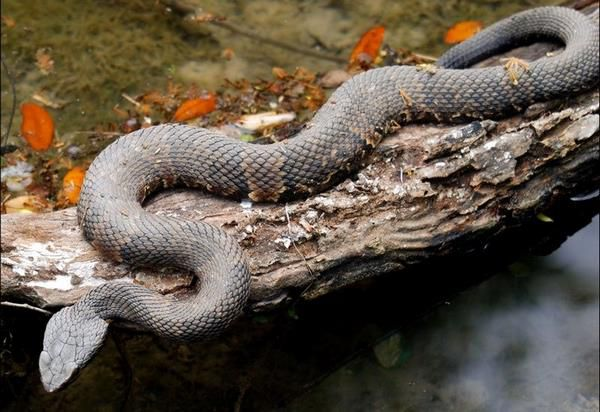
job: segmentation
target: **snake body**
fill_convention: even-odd
[[[548,7],[519,13],[484,30],[471,39],[449,50],[439,61],[435,71],[399,66],[374,69],[355,76],[343,84],[293,139],[272,145],[254,145],[234,140],[212,131],[178,124],[166,124],[139,130],[118,139],[97,156],[87,172],[78,207],[78,219],[86,239],[107,256],[135,265],[177,267],[194,272],[200,280],[193,297],[181,299],[161,295],[133,283],[109,282],[95,288],[74,305],[57,312],[48,323],[39,362],[43,385],[48,392],[62,387],[89,362],[103,343],[110,318],[127,319],[167,338],[184,341],[215,336],[225,329],[243,310],[249,293],[250,275],[242,252],[236,240],[221,230],[208,224],[148,213],[140,206],[145,197],[159,188],[180,185],[198,188],[233,198],[249,198],[254,201],[278,201],[306,196],[328,188],[361,166],[362,161],[384,136],[390,125],[422,120],[450,122],[504,116],[538,102],[576,93],[599,84],[598,28],[587,17],[571,9]],[[563,52],[531,62],[520,71],[516,85],[504,67],[463,69],[491,55],[520,43],[533,41],[541,37],[557,39],[566,44]]]

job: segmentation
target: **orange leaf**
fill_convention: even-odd
[[[375,26],[363,34],[355,46],[351,54],[349,61],[351,65],[358,63],[365,60],[365,57],[372,62],[374,60],[378,53],[384,37],[385,29],[383,26]]]
[[[192,119],[214,111],[216,107],[216,95],[210,93],[199,98],[188,100],[182,103],[175,113],[173,119],[176,121],[184,121]]]
[[[452,44],[459,43],[471,37],[481,30],[482,26],[482,22],[474,20],[466,20],[455,24],[447,31],[444,37],[444,42],[447,44]]]
[[[63,192],[64,196],[70,204],[75,204],[78,202],[81,188],[85,174],[85,170],[79,167],[74,167],[66,173],[63,179]]]
[[[54,134],[54,123],[52,118],[48,112],[42,107],[33,103],[25,103],[21,105],[22,120],[21,127],[21,136],[25,139],[32,149],[41,151],[50,148]]]

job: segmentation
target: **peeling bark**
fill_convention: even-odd
[[[555,248],[572,231],[582,226],[598,212],[598,201],[574,202],[568,199],[596,190],[600,182],[597,168],[599,155],[599,95],[597,90],[566,101],[536,104],[523,114],[499,121],[488,120],[460,126],[410,125],[387,137],[361,171],[330,190],[306,200],[283,204],[244,204],[200,193],[179,190],[160,194],[148,201],[147,208],[151,212],[205,221],[220,227],[238,239],[246,253],[252,274],[250,309],[261,310],[281,304],[292,298],[312,299],[364,279],[391,272],[401,275],[403,270],[431,260],[485,253],[506,253],[507,264],[514,254],[535,251],[540,244]],[[178,293],[191,283],[192,276],[165,269],[160,271],[133,268],[104,259],[84,240],[76,222],[75,208],[44,214],[2,216],[1,262],[2,300],[22,301],[41,308],[72,304],[92,287],[109,280],[136,282],[164,293]],[[544,52],[548,45],[524,48],[519,55]],[[543,223],[536,217],[542,211],[555,221]],[[573,220],[573,210],[577,215],[576,222],[567,226],[560,223]]]

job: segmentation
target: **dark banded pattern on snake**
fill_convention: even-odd
[[[198,188],[233,198],[249,198],[254,201],[279,201],[307,196],[326,189],[360,167],[365,157],[381,140],[391,124],[419,120],[451,122],[505,116],[537,102],[573,94],[597,85],[599,76],[598,29],[587,17],[573,10],[561,8],[540,8],[515,15],[492,26],[447,52],[438,62],[440,67],[433,71],[410,67],[386,67],[359,74],[343,84],[295,137],[285,142],[262,146],[232,140],[215,132],[183,125],[167,124],[136,131],[120,138],[100,153],[88,170],[78,206],[78,218],[85,237],[108,257],[136,265],[173,266],[192,271],[199,277],[198,288],[192,297],[184,299],[163,296],[131,283],[106,283],[92,290],[75,305],[63,309],[53,316],[47,326],[39,364],[44,387],[51,392],[64,386],[78,370],[86,365],[102,345],[110,319],[127,319],[167,338],[184,341],[216,336],[242,312],[248,296],[250,275],[241,250],[235,239],[213,226],[145,212],[140,203],[148,194],[160,188],[178,185]],[[518,71],[518,81],[515,85],[505,68],[461,69],[510,46],[540,38],[555,38],[565,43],[566,49],[554,56],[543,57]]]

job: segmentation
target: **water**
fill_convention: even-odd
[[[33,0],[29,1],[3,0],[2,54],[16,81],[18,103],[31,100],[37,94],[63,107],[49,110],[56,121],[58,137],[68,142],[83,135],[74,133],[94,130],[96,126],[121,121],[113,109],[132,110],[132,105],[122,97],[123,93],[134,96],[153,90],[164,90],[169,81],[197,84],[201,89],[218,90],[225,78],[270,79],[273,65],[292,71],[299,65],[321,72],[344,65],[309,57],[265,44],[214,26],[185,24],[180,16],[157,1],[129,0],[96,1],[60,0]],[[385,40],[391,46],[413,49],[421,53],[438,55],[447,47],[442,42],[444,31],[456,21],[475,18],[487,24],[520,10],[538,5],[556,4],[559,0],[498,1],[492,0],[477,2],[456,0],[423,2],[416,8],[413,1],[381,0],[365,2],[317,0],[304,1],[280,0],[256,0],[250,2],[185,0],[215,15],[224,16],[234,26],[294,45],[346,58],[362,33],[376,24],[384,24],[387,30]],[[6,74],[2,71],[1,134],[5,134],[12,101]],[[49,74],[43,74],[36,64],[37,52],[48,54],[54,62]],[[10,139],[17,143],[20,118],[18,109]],[[231,61],[223,57],[226,48],[235,54]],[[15,25],[6,24],[9,17]]]
[[[37,366],[46,316],[3,308],[1,317],[2,411],[156,410],[429,411],[555,411],[598,411],[598,298],[598,218],[549,257],[524,260],[486,274],[471,261],[452,266],[453,270],[435,268],[377,279],[316,301],[297,304],[272,313],[246,316],[217,341],[182,345],[170,343],[149,335],[114,329],[103,351],[66,391],[47,395],[41,387]],[[136,94],[165,87],[167,81],[194,82],[207,89],[216,90],[225,77],[270,78],[272,65],[292,70],[297,64],[323,72],[339,64],[300,56],[216,29],[200,38],[182,29],[179,17],[152,1],[77,2],[73,1],[2,1],[2,15],[13,18],[17,26],[2,29],[2,51],[16,79],[19,101],[29,100],[35,92],[69,104],[53,111],[61,139],[76,131],[116,121],[112,107],[128,108],[120,93]],[[406,1],[337,2],[321,1],[204,2],[203,9],[228,16],[228,20],[271,37],[341,56],[346,56],[361,32],[376,23],[388,26],[386,41],[394,46],[412,48],[422,53],[439,54],[443,30],[455,21],[474,17],[490,22],[524,8],[548,2],[448,1],[423,2],[421,9]],[[35,52],[46,48],[55,61],[52,73],[43,76],[35,65]],[[2,76],[2,134],[5,130],[10,106],[6,76]],[[221,57],[224,48],[232,48],[236,56],[230,61]],[[18,131],[13,129],[11,139],[18,142]]]
[[[417,324],[394,332],[369,351],[347,363],[304,396],[294,401],[287,410],[296,411],[320,410],[343,411],[377,410],[382,411],[557,411],[580,410],[598,410],[598,350],[599,346],[598,277],[598,217],[549,257],[514,264],[505,272],[464,293]]]

